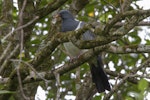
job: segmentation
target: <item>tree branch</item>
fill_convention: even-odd
[[[116,54],[120,54],[133,53],[150,53],[150,45],[146,45],[142,44],[144,45],[140,44],[142,45],[132,45],[124,46],[120,46],[110,45],[110,46],[107,50],[106,48],[106,52],[115,53]]]
[[[129,74],[128,74],[124,77],[123,78],[118,84],[114,86],[110,92],[106,95],[105,95],[103,100],[109,100],[112,95],[116,92],[117,92],[117,91],[125,82],[129,77],[133,77],[132,73],[131,75]]]
[[[122,5],[121,6],[121,13],[123,13],[129,9],[130,5],[132,2],[132,0],[124,0]]]
[[[107,35],[112,27],[118,22],[119,22],[126,17],[134,16],[134,15],[138,16],[142,16],[146,14],[147,16],[146,17],[150,16],[150,10],[133,10],[131,11],[127,11],[123,13],[118,14],[113,18],[109,21],[108,22],[105,26],[105,27],[102,33],[106,35]],[[143,20],[145,18],[144,16]]]
[[[48,4],[44,7],[38,10],[37,10],[35,15],[40,17],[38,18],[41,19],[46,16],[50,13],[54,11],[60,7],[61,6],[69,0],[54,0],[54,1]]]
[[[86,6],[89,2],[89,0],[73,0],[70,6],[70,11],[75,15]]]

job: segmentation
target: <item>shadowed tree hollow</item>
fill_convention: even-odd
[[[0,72],[0,100],[35,100],[35,96],[39,85],[46,91],[46,98],[49,100],[59,100],[63,99],[70,100],[66,97],[72,98],[74,100],[110,100],[108,99],[117,100],[141,100],[147,98],[150,89],[149,87],[150,83],[149,79],[150,73],[150,60],[149,56],[150,50],[149,20],[150,14],[150,9],[146,10],[137,5],[137,0],[17,0],[1,0],[0,3]],[[96,88],[95,82],[92,77],[89,65],[87,62],[92,62],[95,57],[100,54],[101,56],[104,71],[107,75],[111,87],[110,91],[105,91],[99,94]],[[54,16],[64,9],[69,11],[72,13],[73,17],[81,21],[85,22],[85,24],[77,30],[73,29],[65,31],[62,31],[62,19],[55,19]],[[87,51],[75,57],[70,57],[63,44],[69,42],[70,42],[78,48],[85,50]],[[93,33],[95,39],[82,39],[82,37],[87,30]],[[68,28],[72,24],[69,24]]]

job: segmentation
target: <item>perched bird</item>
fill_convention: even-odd
[[[92,80],[95,84],[98,92],[100,93],[106,91],[104,90],[109,90],[109,91],[111,90],[110,85],[108,81],[108,78],[106,74],[103,69],[103,65],[102,60],[100,55],[95,56],[92,60],[91,60],[87,63],[89,64],[92,76]],[[66,32],[76,30],[83,27],[85,23],[81,21],[77,21],[71,13],[70,11],[66,10],[61,10],[56,16],[56,17],[60,17],[62,19],[61,30],[62,32]],[[66,51],[70,57],[71,58],[79,57],[82,53],[86,52],[87,50],[83,49],[85,50],[80,49],[77,47],[71,42],[66,42],[68,43],[64,43],[64,48],[65,46]],[[91,40],[95,39],[95,34],[88,30],[89,31],[87,31],[81,36],[82,38],[82,40]]]

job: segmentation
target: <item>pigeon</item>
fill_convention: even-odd
[[[108,80],[108,78],[106,74],[103,69],[103,63],[100,55],[96,55],[92,60],[88,61],[88,63],[90,67],[92,78],[92,82],[95,83],[96,88],[99,93],[105,92],[105,90],[106,90],[110,91],[111,89],[110,84]],[[76,20],[72,14],[69,10],[63,10],[59,11],[57,15],[56,16],[56,17],[60,17],[62,21],[61,24],[61,33],[62,31],[65,35],[65,32],[78,30],[78,29],[82,28],[85,24],[85,22]],[[70,58],[77,58],[81,55],[87,51],[87,49],[80,49],[71,42],[66,42],[68,43],[64,43],[64,47],[67,53]],[[96,36],[95,36],[94,32],[93,34],[90,30],[87,30],[81,37],[82,40],[94,40]]]

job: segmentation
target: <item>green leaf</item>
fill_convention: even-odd
[[[102,100],[102,98],[99,94],[99,96],[96,96],[92,99],[95,100]]]
[[[0,90],[0,94],[4,94],[15,93],[15,92],[4,90]]]
[[[138,84],[138,89],[142,91],[143,91],[148,87],[148,83],[147,80],[143,79],[141,79]]]
[[[125,100],[135,100],[132,98],[127,96]]]

